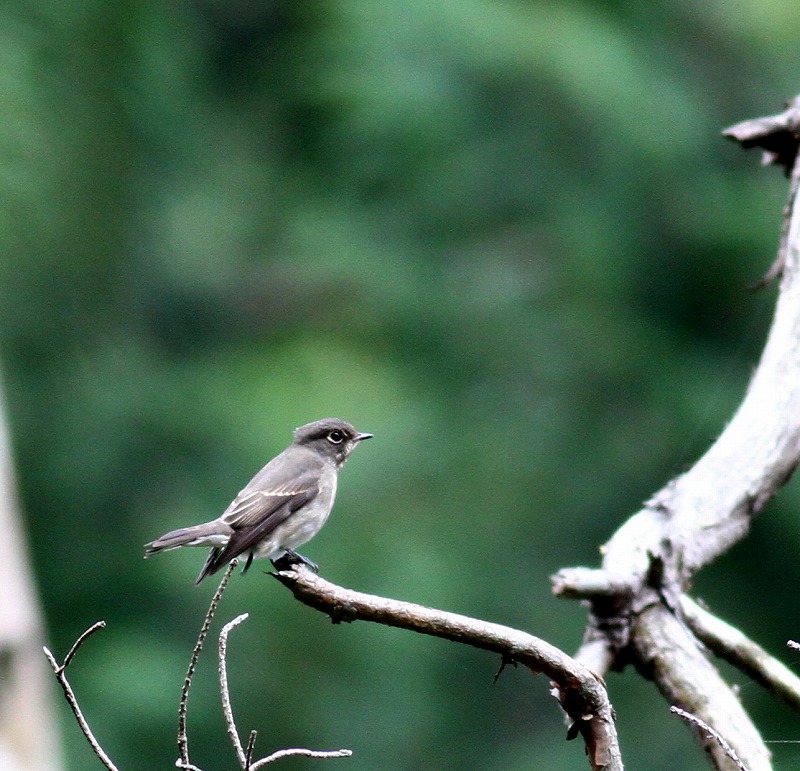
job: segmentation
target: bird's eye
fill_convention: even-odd
[[[340,444],[344,439],[344,433],[336,428],[328,433],[327,438],[331,443],[336,444]]]

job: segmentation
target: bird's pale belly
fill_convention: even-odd
[[[282,556],[287,549],[294,550],[307,542],[316,535],[325,523],[332,507],[335,491],[335,487],[328,496],[320,495],[309,504],[293,514],[272,533],[257,545],[254,551],[254,557],[276,559]]]

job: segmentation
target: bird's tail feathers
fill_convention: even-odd
[[[223,547],[216,547],[211,549],[203,566],[195,581],[196,586],[207,576],[217,572],[224,563],[218,559],[223,551]]]
[[[145,545],[145,558],[160,552],[186,546],[224,546],[230,537],[231,529],[226,525],[218,520],[198,525],[174,530]]]

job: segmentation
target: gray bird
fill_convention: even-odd
[[[246,554],[245,573],[254,558],[268,558],[282,566],[300,561],[316,570],[316,566],[293,550],[309,541],[322,527],[330,514],[335,498],[338,472],[355,446],[362,440],[371,438],[372,434],[359,432],[347,422],[334,418],[327,418],[301,426],[294,431],[292,444],[263,467],[241,491],[217,520],[172,531],[145,546],[145,558],[160,552],[184,546],[210,546],[211,550],[195,583],[216,572],[236,557]]]

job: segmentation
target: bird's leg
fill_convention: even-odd
[[[318,573],[318,566],[312,561],[291,549],[285,549],[285,554],[278,558],[271,560],[274,567],[279,571],[291,568],[292,565],[299,564],[307,565],[314,573]]]

